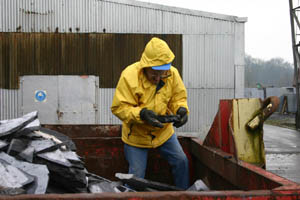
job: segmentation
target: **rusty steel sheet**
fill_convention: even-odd
[[[148,41],[154,36],[159,37],[166,41],[176,56],[172,63],[182,75],[183,56],[182,49],[182,34],[146,34],[96,33],[70,33],[66,34],[62,33],[8,33],[0,32],[0,73],[0,88],[11,89],[19,89],[19,76],[28,75],[92,75],[100,77],[100,88],[115,88],[118,82],[122,70],[127,66],[139,60]]]
[[[204,141],[204,145],[205,145],[218,148],[226,152],[231,154],[235,154],[236,150],[235,151],[234,139],[231,133],[228,123],[230,123],[230,119],[232,107],[232,101],[225,100],[221,100],[219,106],[219,108],[212,125]]]
[[[68,136],[73,139],[76,138],[82,138],[103,137],[121,137],[121,125],[49,125],[45,124],[47,125],[43,125],[44,127],[55,131],[60,132]]]
[[[115,177],[115,173],[128,173],[128,164],[124,156],[123,143],[121,140],[121,125],[42,125],[46,128],[57,131],[66,135],[72,139],[76,146],[78,155],[82,157],[87,170],[105,178],[112,180],[119,180]],[[148,164],[145,178],[164,183],[172,184],[172,180],[171,169],[168,163],[161,157],[156,149],[152,149],[149,153],[148,158]],[[191,173],[190,174],[191,180],[194,181],[193,164],[192,157],[189,152],[189,142],[188,138],[179,137],[179,140],[190,162]]]
[[[112,180],[118,180],[115,176],[116,172],[124,173],[128,173],[128,164],[124,156],[123,143],[120,138],[113,137],[109,138],[94,137],[92,138],[76,138],[72,140],[76,145],[77,149],[77,153],[83,158],[87,170],[106,178]],[[149,150],[148,161],[148,165],[146,171],[146,177],[154,181],[171,184],[172,180],[171,169],[168,163],[161,157],[156,149]],[[186,154],[190,161],[190,165],[192,169],[193,164],[191,156],[187,147],[188,143],[187,139],[182,138],[180,141]],[[191,172],[191,178],[193,175]]]
[[[280,200],[294,200],[299,199],[300,195],[299,190],[282,190],[276,191],[264,190],[259,191],[220,191],[198,192],[188,192],[184,191],[166,192],[148,192],[126,193],[112,193],[90,194],[56,194],[34,195],[20,195],[11,197],[5,196],[0,196],[0,200],[8,200],[6,199],[15,200],[78,200],[109,200],[113,199],[132,200],[162,200],[160,199],[169,200],[181,200],[185,199],[206,200],[220,200],[224,199],[245,200],[269,200],[273,199]]]
[[[192,155],[196,156],[199,161],[215,173],[227,181],[234,185],[237,189],[244,190],[273,190],[280,187],[285,186],[285,189],[290,190],[300,190],[300,186],[299,184],[284,178],[278,176],[261,168],[243,161],[238,161],[232,157],[233,156],[220,150],[202,145],[202,141],[198,139],[192,139],[191,147]],[[212,181],[214,182],[208,183],[208,187],[209,186],[213,185],[215,180]],[[209,177],[211,174],[204,174]]]

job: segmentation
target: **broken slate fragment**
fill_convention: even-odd
[[[31,137],[32,135],[38,137],[40,137],[44,139],[53,141],[55,144],[62,144],[63,142],[54,136],[46,133],[42,132],[39,130],[40,131],[35,131],[30,134]],[[65,145],[63,148],[66,150],[66,149]]]
[[[208,191],[210,190],[202,180],[197,180],[192,186],[187,189],[189,191]]]
[[[109,182],[103,181],[101,182],[94,182],[89,184],[88,187],[90,192],[93,193],[111,192],[115,193],[119,193],[121,192],[117,187],[116,183],[112,182],[111,183]]]
[[[36,119],[28,124],[28,125],[25,126],[24,129],[29,129],[33,131],[35,130],[39,130],[41,125],[39,119],[38,118]]]
[[[33,184],[26,188],[28,194],[44,194],[46,191],[48,185],[49,177],[49,173],[48,169],[46,165],[35,164],[18,160],[11,156],[1,151],[0,156],[0,157],[8,163],[17,168],[33,176],[34,176],[35,179]]]
[[[0,140],[0,148],[1,150],[9,145],[8,144],[8,143],[2,140]]]
[[[122,185],[122,182],[113,182],[100,176],[90,173],[87,174],[88,180],[88,187],[90,192],[93,193],[112,192],[116,193],[125,192],[135,192],[135,191]]]
[[[32,140],[29,144],[29,145],[27,146],[32,147],[35,149],[35,152],[38,152],[48,148],[55,145],[56,144],[52,141],[50,140],[46,140],[44,139],[42,140]]]
[[[48,155],[48,156],[43,156],[46,158],[43,158],[39,155],[44,155],[42,154],[38,154],[35,159],[35,163],[43,164],[47,165],[48,168],[50,172],[50,182],[57,187],[61,187],[63,190],[64,188],[66,192],[73,192],[78,193],[87,192],[87,183],[86,170],[84,169],[78,169],[77,167],[73,167],[71,163],[65,158],[64,159],[64,156],[62,160],[58,160],[57,155],[54,154],[49,157],[49,154],[54,152],[43,153]],[[69,167],[65,166],[68,165]],[[58,151],[60,150],[55,150]]]
[[[26,149],[28,145],[29,141],[24,139],[12,139],[8,148],[7,153],[8,154],[12,156],[15,156]]]
[[[20,118],[12,119],[8,120],[4,120],[0,121],[0,137],[5,136],[20,130],[22,129],[31,122],[35,120],[37,117],[37,111],[35,111],[30,113],[29,113]]]
[[[11,196],[15,195],[26,194],[26,191],[24,189],[20,188],[5,188],[0,186],[0,195],[9,195]]]
[[[58,149],[52,152],[48,152],[39,154],[37,156],[54,163],[62,165],[66,167],[71,167],[72,165],[72,163],[65,157],[63,152],[60,150]]]
[[[24,160],[27,161],[31,163],[33,162],[34,154],[35,149],[32,147],[30,146],[28,147],[18,154],[16,157],[22,159],[20,160]]]
[[[130,174],[116,173],[115,176],[120,179],[120,180],[126,184],[128,184],[130,187],[139,191],[148,191],[152,189],[158,190],[161,191],[182,191],[183,189],[177,187],[162,183],[156,182],[141,178],[136,177],[132,174]]]
[[[76,151],[76,146],[75,144],[68,136],[56,131],[42,127],[40,128],[40,132],[50,135],[51,135],[55,137],[62,142],[66,144],[66,145],[69,150]]]
[[[34,177],[15,167],[9,164],[5,161],[1,159],[0,160],[0,186],[6,188],[21,188],[26,185],[33,182],[34,178]]]
[[[61,144],[56,144],[52,146],[49,146],[49,147],[39,151],[35,152],[37,154],[45,153],[50,152],[56,151],[57,149],[64,148],[62,147],[66,145],[63,143],[59,143]]]

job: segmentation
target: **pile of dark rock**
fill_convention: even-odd
[[[76,153],[76,147],[70,138],[58,132],[41,127],[39,121],[37,112],[32,112],[20,118],[0,121],[0,194],[12,195],[21,194],[34,194],[57,193],[89,193],[112,192],[124,192],[132,190],[123,186],[121,182],[113,182],[104,178],[88,172],[85,168],[82,159]]]
[[[91,193],[112,192],[116,193],[123,192],[148,191],[180,191],[182,189],[169,185],[135,177],[131,174],[126,174],[116,173],[116,177],[121,181],[112,181],[91,173],[87,171],[81,157],[76,154],[76,146],[69,137],[61,133],[41,127],[37,111],[25,115],[20,118],[0,121],[0,194],[5,195],[59,193],[57,194],[70,193]],[[209,190],[207,186],[199,179],[187,190],[198,191]]]

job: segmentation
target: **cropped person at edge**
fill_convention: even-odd
[[[175,67],[170,66],[175,57],[166,42],[154,36],[147,44],[140,60],[124,69],[120,77],[114,96],[111,108],[112,113],[116,116],[123,122],[122,131],[122,139],[124,146],[125,157],[129,164],[129,174],[133,174],[137,177],[144,178],[147,164],[148,151],[152,148],[157,148],[164,159],[166,159],[172,168],[172,172],[176,186],[186,190],[189,186],[189,167],[188,160],[178,140],[173,127],[179,128],[187,122],[188,118],[187,92],[179,73]],[[157,115],[169,115],[174,113],[178,114],[178,120],[173,123],[163,123]]]

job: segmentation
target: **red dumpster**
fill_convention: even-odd
[[[230,154],[225,152],[220,149],[206,146],[198,139],[194,138],[180,137],[180,141],[190,161],[191,183],[197,179],[201,179],[210,187],[211,191],[205,192],[178,191],[174,192],[146,192],[110,193],[88,194],[83,193],[77,194],[50,194],[36,195],[0,196],[0,199],[14,199],[23,200],[28,199],[83,200],[112,199],[215,199],[300,199],[300,185],[271,173],[254,165],[242,161],[238,161]],[[58,131],[67,135],[72,138],[77,147],[77,153],[83,157],[87,170],[110,180],[117,180],[114,174],[118,172],[127,173],[128,167],[123,152],[123,144],[121,140],[121,126],[115,125],[45,125],[45,127]],[[156,151],[152,151],[149,155],[149,163],[146,174],[146,178],[152,180],[172,184],[172,176],[167,162],[162,159]]]

